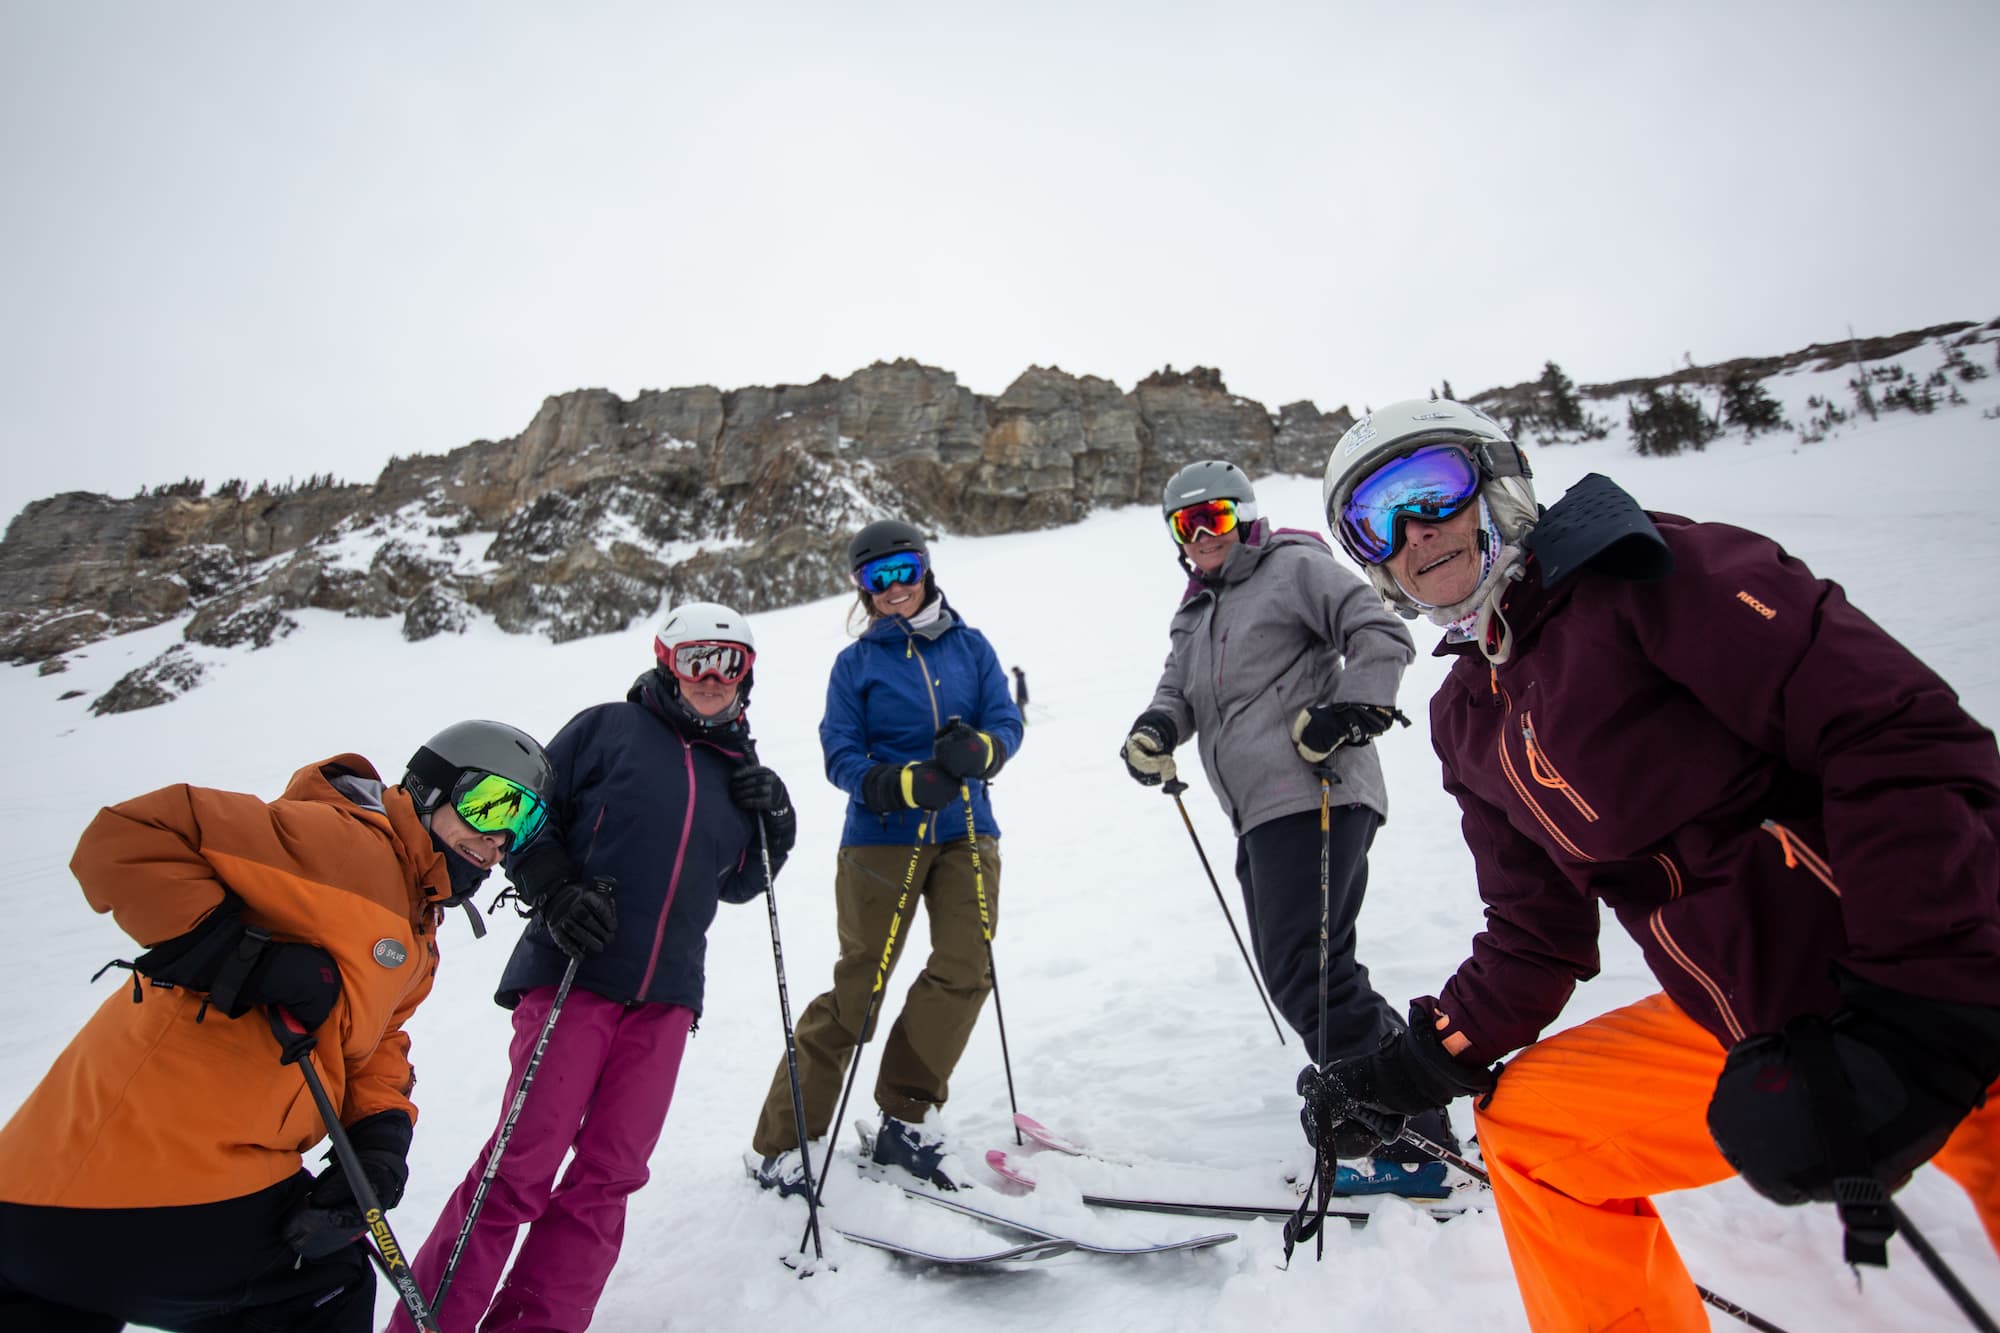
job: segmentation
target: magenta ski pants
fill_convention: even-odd
[[[649,1179],[648,1160],[660,1137],[694,1015],[686,1006],[625,1005],[582,990],[570,991],[437,1318],[441,1333],[502,1333],[526,1329],[579,1333],[590,1324],[596,1304],[620,1253],[628,1197]],[[434,1294],[477,1190],[505,1114],[554,1000],[555,987],[525,992],[514,1012],[508,1090],[494,1131],[443,1210],[411,1268],[425,1295]],[[521,1226],[530,1228],[502,1286],[500,1278]],[[415,1333],[408,1313],[398,1310],[390,1326],[397,1333]],[[573,1155],[558,1184],[558,1171],[573,1148]]]

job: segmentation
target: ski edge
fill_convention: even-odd
[[[1129,1198],[1084,1194],[1081,1201],[1087,1205],[1109,1209],[1242,1220],[1287,1219],[1297,1214],[1298,1206],[1215,1203],[1142,1198]],[[1369,1197],[1379,1199],[1399,1199],[1442,1222],[1473,1210],[1441,1200],[1413,1198],[1387,1194]],[[1364,1225],[1374,1216],[1374,1208],[1340,1207],[1337,1203],[1329,1206],[1326,1216]]]
[[[1073,1252],[1078,1246],[1064,1238],[1047,1238],[1029,1241],[999,1250],[976,1254],[944,1254],[834,1226],[834,1233],[850,1242],[916,1261],[951,1267],[971,1267],[1013,1261],[1037,1261]]]
[[[1133,1256],[1210,1248],[1237,1240],[1237,1234],[1232,1232],[1211,1233],[1169,1241],[1132,1246],[1104,1245],[1056,1232],[1030,1222],[1001,1215],[958,1200],[904,1186],[904,1193],[908,1196],[1020,1234],[1067,1242],[1080,1252],[1117,1256]]]

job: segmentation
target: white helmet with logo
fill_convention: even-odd
[[[1526,458],[1501,426],[1475,407],[1445,399],[1395,402],[1356,421],[1337,443],[1327,462],[1322,492],[1329,528],[1341,540],[1340,515],[1355,487],[1389,461],[1427,445],[1445,443],[1463,448],[1478,465],[1486,526],[1485,540],[1496,552],[1492,570],[1466,600],[1451,607],[1437,608],[1417,602],[1399,586],[1384,565],[1357,561],[1383,598],[1407,618],[1422,614],[1439,624],[1457,623],[1484,603],[1495,589],[1514,575],[1522,559],[1521,545],[1539,517]]]

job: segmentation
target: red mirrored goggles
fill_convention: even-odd
[[[710,678],[734,685],[747,677],[754,665],[755,652],[744,644],[725,640],[698,640],[679,643],[671,648],[656,644],[656,654],[661,664],[680,680],[689,682]]]
[[[1226,535],[1237,528],[1240,517],[1236,500],[1219,498],[1182,507],[1171,512],[1167,517],[1168,524],[1176,542],[1183,545],[1190,543],[1203,531],[1219,536]]]

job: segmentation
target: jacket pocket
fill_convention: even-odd
[[[1587,822],[1596,823],[1599,817],[1591,806],[1557,770],[1540,744],[1531,712],[1524,710],[1521,719],[1521,732],[1531,778],[1541,787],[1561,793]]]

